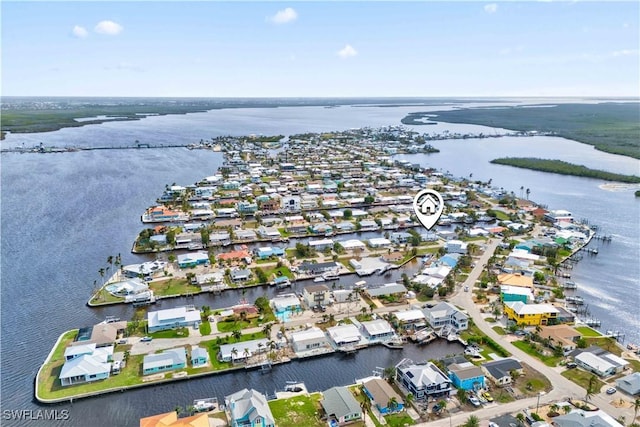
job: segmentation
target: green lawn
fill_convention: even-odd
[[[205,335],[210,335],[212,330],[210,322],[208,320],[202,322],[199,328],[200,334],[204,336]]]
[[[172,279],[155,282],[150,282],[149,286],[154,292],[156,296],[191,294],[199,293],[201,289],[197,286],[191,285],[187,279],[183,279],[171,278]]]
[[[91,304],[101,304],[119,302],[124,302],[124,297],[118,297],[114,296],[108,292],[103,288],[97,293],[93,296],[91,300]]]
[[[578,368],[568,369],[562,372],[561,375],[577,384],[586,390],[588,386],[589,382],[591,378],[594,374],[590,373]],[[602,387],[606,384],[596,377],[596,379],[594,387],[599,391],[601,387]]]
[[[640,372],[640,361],[632,359],[624,359],[627,361],[631,364],[631,366],[635,372]]]
[[[384,417],[387,421],[387,425],[393,427],[401,427],[416,424],[412,419],[406,412],[401,412],[403,413],[391,414],[387,415]]]
[[[178,328],[180,329],[160,331],[147,334],[151,337],[156,338],[184,338],[189,336],[189,328]]]
[[[308,396],[298,396],[287,399],[281,399],[270,401],[268,403],[275,420],[276,425],[284,427],[319,427],[327,425],[317,416],[320,406],[320,402],[321,397],[320,393],[315,393]]]
[[[506,335],[506,331],[500,326],[494,326],[492,329],[497,333],[500,335]]]
[[[524,341],[515,341],[511,343],[516,347],[528,354],[539,359],[546,365],[551,367],[555,367],[562,359],[562,357],[549,356],[543,355],[536,351],[531,347],[531,344]]]
[[[290,278],[288,279],[293,279],[294,277],[293,273],[291,272],[289,268],[285,266],[280,266],[282,267],[265,268],[264,271],[267,277],[270,281],[274,279],[276,277],[284,276]]]
[[[580,333],[583,337],[598,337],[602,335],[599,332],[595,330],[590,327],[582,326],[578,327],[574,327],[574,329]]]
[[[588,346],[593,345],[597,345],[606,350],[618,356],[621,356],[623,350],[618,346],[616,341],[612,338],[608,337],[585,337]]]

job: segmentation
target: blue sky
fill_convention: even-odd
[[[152,2],[22,2],[2,1],[2,95],[59,96],[178,96],[227,97],[384,96],[640,96],[639,28],[640,2],[539,1],[535,2],[333,2]]]

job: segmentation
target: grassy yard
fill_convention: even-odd
[[[308,396],[298,396],[287,399],[281,399],[268,402],[270,408],[274,417],[276,424],[283,427],[297,427],[301,426],[318,427],[324,426],[327,424],[318,418],[318,413],[320,406],[319,402],[321,398],[320,393],[315,393]]]
[[[515,341],[511,343],[516,347],[528,354],[542,361],[546,365],[551,367],[555,367],[562,359],[562,357],[549,356],[541,354],[536,350],[532,347],[530,343],[523,341]]]
[[[154,338],[184,338],[189,336],[189,328],[177,328],[179,329],[160,331],[147,334]]]
[[[199,293],[201,289],[197,286],[191,285],[187,279],[183,279],[171,278],[172,279],[155,282],[150,282],[149,286],[154,292],[156,296],[174,295]]]
[[[273,280],[275,277],[279,277],[284,276],[290,278],[288,279],[293,279],[294,277],[293,273],[292,273],[288,267],[284,266],[279,266],[281,267],[265,268],[264,267],[264,271],[266,275],[269,280]]]
[[[406,412],[402,412],[402,413],[386,415],[385,418],[388,426],[395,427],[401,427],[416,424],[412,419]]]
[[[598,337],[594,338],[586,337],[585,339],[588,346],[593,345],[597,345],[606,350],[618,356],[621,356],[622,350],[616,343],[615,339],[607,337]]]
[[[590,379],[594,374],[590,373],[578,368],[569,369],[562,372],[561,375],[577,384],[586,390],[589,384]],[[606,384],[596,377],[595,385],[593,386],[598,390]]]
[[[208,321],[203,321],[199,327],[200,334],[204,336],[205,335],[210,335],[212,330],[210,322],[207,320]]]
[[[124,301],[124,297],[118,297],[114,296],[108,292],[103,288],[98,292],[98,293],[94,295],[90,301],[91,304],[102,304],[107,303],[120,302]]]
[[[635,372],[640,372],[640,361],[632,359],[624,359],[627,361],[631,364],[631,366]]]
[[[574,329],[580,333],[583,337],[598,337],[602,335],[597,331],[589,327],[583,326],[579,326],[581,327],[574,327]]]
[[[48,363],[43,369],[38,386],[39,395],[43,398],[61,398],[78,394],[98,391],[110,388],[119,388],[142,383],[141,368],[143,357],[142,355],[129,357],[126,367],[122,369],[120,374],[110,376],[109,379],[63,387],[62,387],[58,378],[63,364],[62,360]]]
[[[494,326],[492,329],[497,333],[500,335],[506,335],[507,332],[500,326]]]

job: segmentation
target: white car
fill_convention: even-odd
[[[470,396],[469,399],[468,399],[471,404],[477,407],[481,406],[481,403],[478,398],[474,396]]]

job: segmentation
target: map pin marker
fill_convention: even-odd
[[[437,191],[430,189],[424,189],[417,193],[414,198],[413,205],[414,210],[418,219],[423,226],[429,230],[435,225],[442,214],[444,209],[444,202],[442,196]]]

